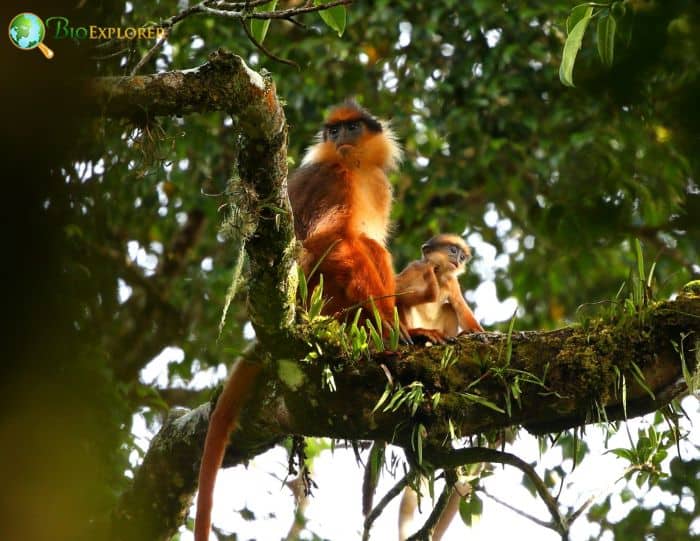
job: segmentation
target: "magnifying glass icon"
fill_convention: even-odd
[[[20,49],[27,50],[38,48],[48,60],[54,57],[54,52],[47,46],[43,42],[46,32],[44,23],[41,18],[34,14],[29,12],[25,12],[17,15],[11,20],[8,31],[11,43]]]

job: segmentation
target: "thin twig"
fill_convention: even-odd
[[[354,0],[334,0],[334,1],[322,4],[292,8],[284,10],[267,12],[256,12],[250,13],[243,11],[223,10],[207,6],[210,2],[202,2],[202,11],[210,14],[228,18],[248,18],[268,20],[269,19],[288,19],[297,15],[322,11],[341,5],[350,5]]]
[[[210,0],[208,3],[215,4],[217,7],[234,10],[252,8],[266,4],[272,0],[252,0],[245,2],[231,2]]]
[[[186,18],[194,14],[203,12],[204,5],[208,0],[203,0],[197,4],[193,5],[170,17],[161,22],[159,27],[162,28],[164,33],[162,37],[158,39],[154,45],[138,63],[131,72],[132,76],[136,74],[153,56],[162,45],[170,34],[174,25]]]
[[[305,24],[299,21],[292,17],[286,19],[291,23],[304,30],[308,30],[308,25]]]
[[[446,484],[431,513],[421,529],[409,537],[406,541],[416,541],[431,540],[434,529],[448,504],[453,491],[454,491],[454,485],[457,479],[457,475],[455,470],[448,470],[445,472]]]
[[[568,515],[568,523],[571,524],[599,497],[603,494],[608,494],[612,491],[616,484],[638,468],[637,466],[630,466],[624,470],[624,472],[614,481],[609,484],[605,489],[601,490],[596,494],[591,495],[577,510]]]
[[[106,53],[101,55],[91,56],[90,58],[97,61],[106,60],[125,54],[129,52],[129,47],[125,47],[114,51],[116,52]]]
[[[362,541],[369,541],[369,533],[374,521],[379,517],[385,508],[409,483],[415,476],[415,472],[411,470],[395,484],[371,511],[365,519]]]
[[[553,524],[533,516],[526,512],[514,506],[481,488],[479,491],[497,503],[505,507],[519,515],[543,527],[554,530],[554,531],[558,531],[557,527]]]
[[[287,20],[298,26],[305,26],[292,18],[298,15],[314,12],[324,11],[336,6],[352,4],[354,0],[335,0],[324,4],[312,5],[308,2],[302,6],[284,10],[264,12],[251,12],[250,8],[266,4],[270,0],[252,0],[248,2],[225,2],[214,0],[203,0],[198,3],[185,9],[161,22],[159,26],[165,33],[137,64],[131,72],[132,76],[136,74],[153,56],[163,44],[176,24],[191,15],[203,13],[221,17],[238,19],[244,21],[248,19],[260,19],[267,20],[276,19]],[[245,26],[247,35],[256,46],[268,56],[280,62],[294,66],[300,69],[298,65],[292,61],[277,57],[266,49],[252,37],[249,31]]]
[[[466,464],[481,462],[490,462],[511,465],[521,470],[532,482],[536,491],[547,507],[552,517],[555,528],[563,537],[568,531],[567,519],[560,512],[556,501],[541,478],[532,466],[515,455],[506,452],[480,447],[474,447],[451,451],[431,449],[428,453],[424,451],[424,455],[434,465],[444,467],[455,467]]]
[[[247,25],[247,21],[245,19],[241,19],[241,24],[243,28],[246,35],[253,44],[262,52],[267,56],[272,59],[281,63],[295,67],[298,70],[300,70],[300,66],[296,62],[280,57],[276,55],[270,51],[261,43],[253,36]]]
[[[162,46],[165,41],[169,37],[172,26],[164,26],[163,34],[149,50],[140,60],[132,70],[130,74],[132,76],[136,75],[140,70],[156,53]]]

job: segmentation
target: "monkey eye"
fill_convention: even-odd
[[[328,134],[333,138],[334,138],[338,135],[339,131],[339,127],[334,125],[327,128]]]
[[[350,131],[355,131],[359,129],[360,127],[360,123],[357,121],[352,121],[348,123],[347,124],[347,129]]]
[[[449,252],[452,254],[456,254],[458,250],[457,247],[453,246],[449,246]]]

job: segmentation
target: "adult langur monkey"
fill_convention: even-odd
[[[324,281],[324,294],[327,298],[323,313],[343,319],[356,307],[363,307],[363,319],[371,316],[374,305],[387,327],[393,320],[395,301],[395,279],[391,256],[386,248],[392,193],[386,174],[397,167],[402,153],[389,126],[352,101],[347,101],[331,110],[314,145],[307,151],[301,166],[288,179],[288,193],[293,212],[295,233],[302,245],[301,266],[309,278],[309,289],[313,290],[322,273]],[[214,485],[230,435],[238,419],[242,407],[257,379],[261,367],[245,361],[237,361],[211,415],[200,468],[195,533],[195,541],[207,541],[210,529]]]

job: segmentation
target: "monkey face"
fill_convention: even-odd
[[[464,247],[452,244],[445,247],[445,249],[447,256],[450,261],[456,268],[459,267],[464,268],[471,258],[471,253],[467,246]]]
[[[363,123],[359,120],[345,120],[327,125],[324,131],[324,140],[329,141],[335,144],[336,148],[341,154],[345,155],[351,151],[365,131]]]
[[[424,258],[432,262],[442,272],[448,272],[458,275],[464,272],[466,264],[471,258],[471,253],[467,245],[448,243],[429,243],[422,246]]]

